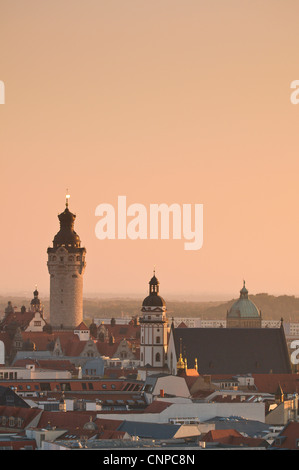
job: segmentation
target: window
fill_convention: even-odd
[[[66,391],[71,391],[71,388],[70,383],[66,382],[68,383],[61,383],[60,382],[61,390]]]
[[[156,343],[160,343],[160,338],[158,335],[156,338]]]
[[[21,428],[23,424],[23,420],[24,421],[22,418],[18,417],[17,420],[17,427]]]
[[[46,383],[41,382],[40,385],[40,390],[43,391],[51,391],[51,388],[50,383],[44,382]],[[21,389],[21,386],[20,387]]]
[[[15,419],[12,415],[12,417],[9,417],[9,425],[10,427],[14,427],[15,425]]]
[[[155,357],[156,362],[160,362],[161,359],[160,354],[161,353],[157,353]]]

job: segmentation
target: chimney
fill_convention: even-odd
[[[160,392],[160,397],[163,398],[164,398],[164,389],[161,389]]]

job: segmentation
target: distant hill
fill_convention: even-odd
[[[143,299],[119,298],[111,298],[107,299],[99,298],[84,298],[84,317],[88,323],[94,318],[131,317],[140,314],[141,304]],[[282,316],[285,321],[299,322],[299,298],[285,295],[279,296],[275,296],[264,293],[253,295],[249,295],[249,297],[261,311],[263,320],[280,320]],[[199,317],[203,319],[225,319],[227,311],[237,299],[233,299],[229,301],[213,301],[209,302],[189,301],[167,301],[168,317]],[[23,304],[28,308],[30,303],[31,298],[27,298],[10,296],[0,296],[0,319],[4,314],[4,310],[9,299],[19,310]],[[44,305],[45,312],[49,312],[49,301],[41,299]]]

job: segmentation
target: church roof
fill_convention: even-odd
[[[287,346],[285,337],[283,327],[278,328],[184,328],[177,328],[173,330],[177,358],[178,358],[182,347],[183,356],[187,358],[187,363],[193,365],[196,357],[198,362],[198,370],[199,374],[243,374],[286,373],[291,373],[291,368]]]

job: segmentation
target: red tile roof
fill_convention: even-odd
[[[77,330],[87,330],[89,329],[83,321],[74,329]]]
[[[23,328],[27,327],[32,320],[35,315],[35,313],[30,311],[27,311],[23,313],[20,311],[18,312],[16,311],[8,313],[2,320],[1,323],[1,327],[4,328],[11,323],[15,322],[17,323],[19,327]]]
[[[0,406],[0,417],[3,416],[9,417],[22,418],[23,419],[23,423],[21,428],[17,428],[19,429],[17,430],[24,429],[29,426],[34,419],[40,414],[41,414],[41,410],[36,408],[13,407],[11,406]]]
[[[266,444],[264,439],[259,438],[255,438],[245,437],[237,431],[233,429],[229,429],[227,430],[213,430],[209,431],[206,435],[202,437],[201,441],[225,444],[233,446],[259,447],[264,444]]]
[[[299,443],[299,422],[295,422],[291,421],[293,422],[289,422],[279,434],[278,436],[272,444],[271,447],[282,449],[297,450],[298,450],[299,446],[297,444],[297,440]]]
[[[26,365],[31,364],[35,365],[37,369],[38,368],[54,370],[67,370],[75,374],[77,371],[76,367],[70,361],[66,360],[57,360],[53,359],[53,360],[25,358],[26,359],[19,359],[14,363],[14,367],[26,367]]]
[[[122,422],[122,420],[113,420],[102,418],[97,418],[97,412],[78,411],[58,412],[52,412],[44,411],[42,413],[37,427],[40,428],[54,427],[67,430],[64,434],[58,438],[61,439],[71,439],[78,438],[83,435],[87,436],[88,438],[95,437],[98,439],[116,439],[123,438],[125,433],[117,430]],[[95,428],[90,430],[88,425],[91,420]]]
[[[108,338],[112,335],[115,339],[116,340],[126,339],[128,340],[139,339],[140,335],[140,325],[135,326],[132,324],[116,324],[113,326],[109,323],[103,325],[108,332]]]
[[[149,406],[145,408],[144,413],[160,413],[173,404],[174,403],[157,400],[154,400]]]
[[[293,374],[253,374],[254,382],[258,391],[261,392],[272,393],[276,393],[279,384],[285,394],[291,394],[296,392],[299,393],[299,376],[298,372]]]

